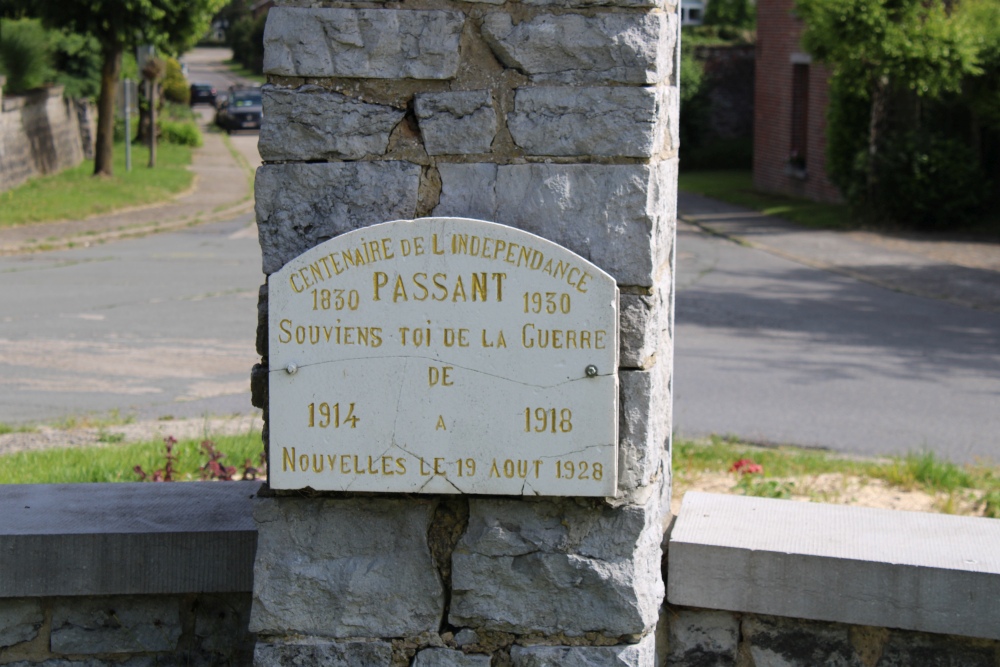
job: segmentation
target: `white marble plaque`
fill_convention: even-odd
[[[612,277],[571,251],[532,234],[494,223],[457,218],[429,218],[380,224],[334,238],[300,255],[269,278],[269,477],[271,488],[410,493],[448,493],[568,496],[612,496],[616,494],[618,409],[618,289]]]

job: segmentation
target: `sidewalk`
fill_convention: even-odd
[[[858,231],[844,232],[807,229],[780,219],[704,197],[682,192],[679,196],[678,208],[680,220],[717,235],[802,264],[834,272],[896,291],[924,297],[944,300],[963,306],[1000,313],[1000,243],[949,240],[922,234],[885,234]]]
[[[253,207],[252,189],[247,169],[233,155],[224,143],[221,134],[204,132],[204,146],[194,151],[191,169],[195,175],[192,188],[168,201],[83,219],[26,225],[0,229],[0,255],[64,248],[176,229],[196,224],[226,219],[251,211]],[[132,169],[144,169],[144,165],[134,165]]]

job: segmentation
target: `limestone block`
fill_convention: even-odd
[[[572,499],[523,501],[519,500],[471,499],[469,525],[452,556],[452,581],[451,624],[522,634],[532,633],[578,635],[593,631],[612,636],[647,633],[655,625],[663,590],[660,568],[662,530],[658,497],[645,504],[613,508],[597,503],[583,503]]]
[[[459,39],[464,23],[463,13],[435,10],[357,9],[339,8],[301,8],[273,7],[269,14],[264,34],[264,73],[276,75],[307,77],[336,77],[390,79],[448,79],[455,76],[459,63]]]
[[[660,358],[669,357],[671,333],[670,328],[670,314],[669,287],[661,284],[653,288],[653,295],[624,294],[620,295],[620,367],[626,368],[650,369]]]
[[[664,95],[659,91],[667,87],[558,87],[518,88],[515,94],[514,110],[508,117],[508,127],[515,143],[529,155],[574,156],[598,155],[603,156],[648,157],[661,150],[663,135],[659,99]]]
[[[647,371],[620,371],[619,476],[619,493],[626,493],[650,485],[663,466],[667,468],[671,428],[671,417],[669,408],[670,374],[669,364],[665,360]]]
[[[259,529],[250,630],[264,635],[295,633],[333,637],[380,637],[407,636],[438,630],[444,607],[444,592],[426,540],[434,503],[392,499],[318,499],[278,498],[257,500],[253,513]]]
[[[739,621],[733,613],[719,611],[671,609],[664,615],[669,623],[669,644],[668,663],[673,667],[699,667],[703,665],[735,666],[739,641]]]
[[[220,658],[229,658],[232,663],[233,658],[243,647],[248,646],[252,649],[254,642],[248,628],[251,605],[251,596],[248,592],[238,594],[201,596],[194,610],[194,634],[200,649],[221,655]]]
[[[577,14],[543,14],[514,25],[510,14],[497,12],[486,15],[481,30],[488,44],[503,64],[527,74],[536,82],[585,83],[617,82],[622,83],[649,84],[665,80],[671,75],[676,16],[666,13],[604,14],[588,17]]]
[[[415,98],[415,109],[427,153],[431,155],[485,153],[489,151],[497,129],[497,117],[493,107],[490,90],[452,92],[418,94]]]
[[[815,665],[847,665],[860,667],[863,663],[855,657],[849,634],[849,625],[762,616],[746,616],[742,622],[743,639],[749,644],[749,651],[755,665],[780,665],[792,667]]]
[[[40,601],[36,599],[0,599],[0,648],[6,647],[34,639],[44,621],[44,613]]]
[[[352,641],[336,642],[312,641],[295,643],[277,642],[258,642],[254,654],[254,667],[302,667],[315,665],[325,667],[389,667],[392,659],[392,649],[390,643],[378,641]]]
[[[587,7],[606,6],[628,8],[659,7],[663,7],[668,4],[664,0],[520,0],[523,4],[531,6],[569,8]]]
[[[512,667],[563,667],[569,665],[584,667],[655,667],[655,639],[650,634],[637,644],[598,647],[590,646],[514,646],[511,650]]]
[[[894,631],[889,636],[888,640],[879,652],[878,667],[909,667],[915,665],[952,665],[966,667],[995,667],[1000,646],[995,642],[979,642],[956,636]],[[855,641],[855,649],[859,648]]]
[[[56,653],[69,654],[84,654],[170,651],[175,650],[182,630],[180,618],[179,599],[175,597],[127,596],[84,598],[58,598],[52,608],[51,650]]]
[[[483,654],[466,654],[461,651],[441,648],[433,648],[420,651],[413,662],[413,667],[490,667],[491,661],[491,656]]]
[[[420,167],[411,163],[391,161],[266,165],[258,169],[255,186],[257,220],[262,251],[264,273],[270,274],[304,251],[339,234],[380,222],[414,218],[420,172]]]
[[[548,164],[492,165],[470,164],[441,167],[442,193],[434,214],[478,217],[526,230],[565,246],[609,272],[622,285],[652,286],[655,276],[654,248],[659,245],[669,245],[673,219],[667,217],[676,205],[662,199],[676,190],[665,187],[659,167],[642,165]],[[495,180],[491,188],[490,179],[494,172]]]
[[[466,217],[496,222],[497,206],[496,185],[498,168],[496,164],[488,163],[459,164],[438,163],[438,169],[442,183],[442,190],[438,205],[432,213],[436,216]]]
[[[369,155],[381,155],[386,151],[391,131],[403,118],[405,110],[384,105],[367,103],[317,86],[304,86],[294,90],[283,89],[268,85],[263,87],[264,112],[258,148],[263,161],[337,159],[359,159]]]

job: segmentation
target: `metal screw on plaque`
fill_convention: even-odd
[[[298,370],[298,366],[294,363],[289,363],[286,368],[286,372],[290,375],[294,375],[297,371]]]
[[[587,377],[595,377],[598,373],[598,369],[595,365],[591,364],[585,368],[585,372]]]

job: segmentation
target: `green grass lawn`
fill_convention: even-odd
[[[729,438],[715,437],[699,441],[675,439],[673,455],[673,474],[675,493],[679,497],[705,473],[729,475],[730,481],[725,488],[726,492],[778,498],[804,497],[826,502],[850,502],[843,494],[817,494],[811,490],[818,476],[834,474],[865,480],[879,480],[895,489],[920,491],[938,497],[937,510],[945,512],[967,512],[1000,519],[1000,468],[993,464],[959,465],[945,461],[928,452],[881,459],[850,457],[824,451],[791,447],[760,447]],[[116,442],[119,437],[109,433],[106,445],[24,452],[0,456],[0,484],[44,483],[121,482],[139,481],[136,465],[150,476],[166,466],[164,441],[127,444]],[[215,450],[226,454],[221,463],[241,471],[246,460],[258,467],[262,450],[260,430],[234,436],[211,437]],[[175,481],[198,480],[208,457],[202,448],[202,438],[181,440],[173,446]],[[755,473],[741,475],[732,471],[733,465],[740,460],[760,468]]]
[[[55,220],[78,219],[134,206],[149,204],[164,200],[190,187],[194,176],[190,169],[193,148],[165,143],[158,144],[156,169],[148,169],[148,148],[136,145],[132,147],[132,172],[125,172],[125,148],[123,143],[115,144],[114,177],[92,177],[93,161],[88,160],[76,167],[52,175],[35,178],[16,188],[0,193],[0,227],[14,226]]]
[[[787,498],[793,495],[809,495],[810,481],[822,475],[835,474],[867,480],[879,480],[900,490],[916,490],[942,497],[938,509],[945,512],[956,512],[961,505],[974,507],[987,517],[1000,518],[1000,467],[991,463],[960,465],[940,459],[931,452],[915,452],[902,457],[876,458],[850,457],[826,451],[793,447],[761,447],[726,438],[715,437],[702,441],[676,439],[673,455],[674,478],[677,487],[682,489],[701,474],[728,472],[740,460],[761,466],[758,472],[742,475],[733,470],[733,486],[731,492],[757,496]],[[838,498],[816,497],[817,501],[837,502]]]
[[[149,475],[166,467],[164,441],[148,442],[21,452],[0,456],[0,484],[107,482],[140,482],[140,477],[133,469],[138,465]],[[215,449],[226,456],[219,462],[227,466],[235,466],[240,472],[247,458],[257,467],[263,449],[260,430],[241,435],[212,437]],[[181,440],[174,445],[173,452],[177,459],[173,466],[176,470],[175,481],[199,480],[199,469],[209,459],[201,449],[202,438]]]
[[[777,216],[808,227],[820,229],[843,229],[858,228],[852,222],[846,205],[825,204],[786,196],[761,193],[753,189],[751,171],[707,170],[679,173],[678,186],[680,190],[709,197],[755,210],[765,214]]]
[[[262,75],[256,73],[248,69],[238,62],[234,60],[229,60],[224,63],[231,72],[240,77],[251,81],[257,84],[262,84],[266,83],[266,78]]]

